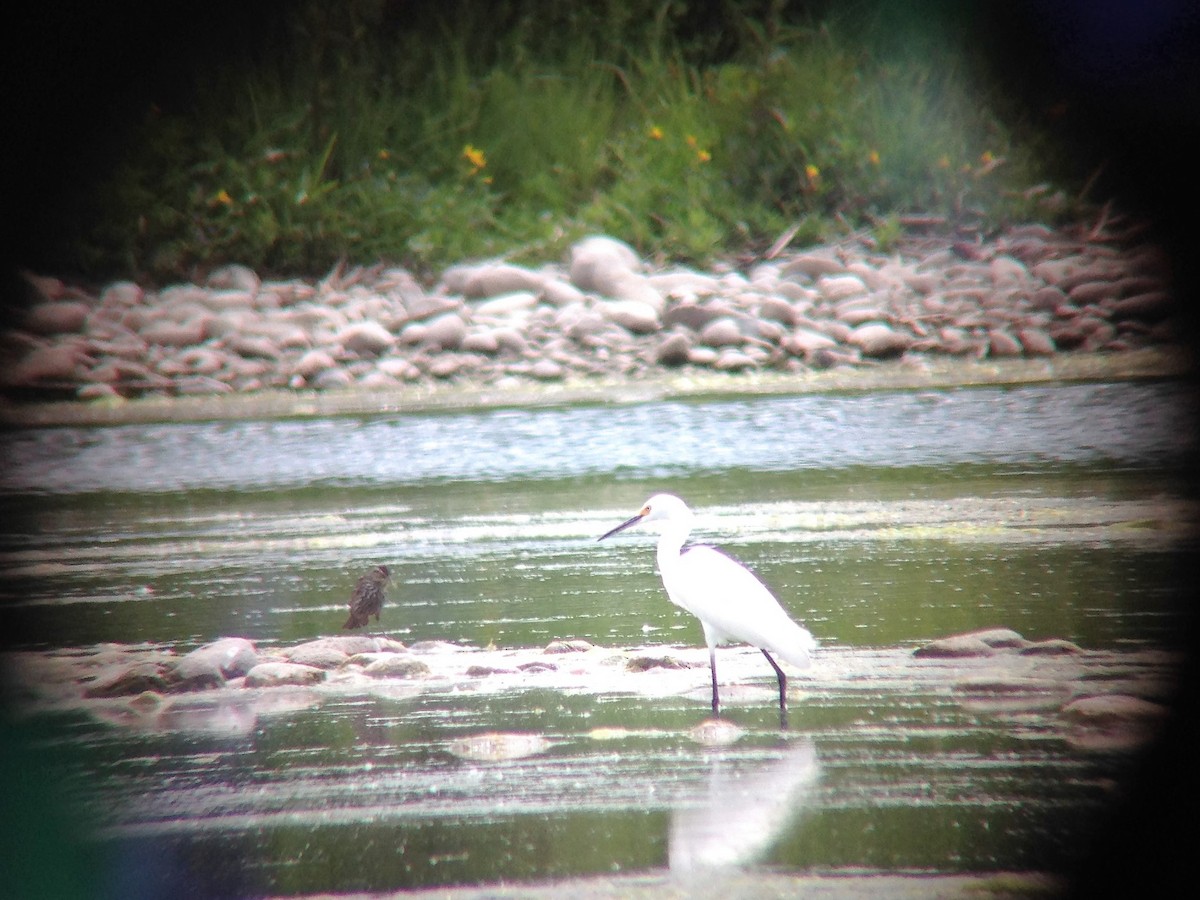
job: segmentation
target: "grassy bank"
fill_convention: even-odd
[[[1087,169],[1061,165],[1041,123],[1009,109],[968,46],[961,20],[900,18],[877,4],[722,4],[717,12],[701,4],[617,0],[580,7],[544,2],[491,4],[355,1],[344,4],[294,3],[230,60],[202,73],[172,104],[150,104],[138,125],[122,136],[116,165],[99,178],[63,238],[63,267],[98,278],[131,277],[170,280],[228,260],[275,272],[320,272],[342,257],[357,261],[389,260],[423,272],[469,257],[509,253],[526,262],[555,256],[585,233],[606,232],[633,242],[643,254],[696,261],[762,250],[792,228],[799,244],[865,228],[886,248],[911,212],[969,225],[1076,216]]]

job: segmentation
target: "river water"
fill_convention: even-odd
[[[1068,639],[1087,650],[1086,678],[1166,678],[1182,635],[1181,572],[1193,549],[1194,500],[1185,478],[1195,442],[1186,387],[1171,381],[699,400],[411,415],[23,430],[1,438],[3,628],[10,649],[29,655],[116,641],[184,652],[220,636],[243,635],[268,648],[338,632],[352,583],[369,565],[388,563],[394,577],[378,631],[408,643],[448,642],[464,653],[538,650],[554,639],[583,639],[610,651],[668,652],[697,666],[638,685],[559,675],[317,693],[272,709],[233,707],[133,728],[81,706],[19,707],[32,751],[92,829],[115,895],[223,895],[391,889],[649,870],[685,873],[732,865],[791,871],[1057,871],[1077,861],[1136,757],[1129,748],[1081,744],[1063,726],[1058,695],[1013,704],[975,703],[958,689],[965,672],[914,666],[911,650],[935,638],[979,628],[1010,627],[1031,640]],[[707,718],[707,672],[699,624],[667,603],[654,569],[652,536],[632,530],[600,545],[594,540],[662,490],[680,494],[697,510],[697,538],[724,545],[758,572],[822,645],[812,670],[792,672],[791,729],[780,732],[771,669],[748,647],[719,650],[727,719],[745,732],[728,746],[699,743],[691,730]],[[538,736],[537,752],[501,760],[471,758],[461,743],[489,731]]]

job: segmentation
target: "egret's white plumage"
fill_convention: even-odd
[[[791,619],[768,588],[747,568],[719,550],[708,546],[683,547],[691,530],[693,518],[691,511],[679,497],[660,493],[650,498],[636,515],[602,536],[601,540],[638,523],[657,524],[660,531],[657,553],[658,568],[670,601],[700,619],[709,651],[712,674],[712,703],[714,715],[719,714],[715,653],[716,645],[734,641],[743,642],[759,648],[775,670],[779,681],[781,720],[786,720],[786,677],[769,653],[774,652],[793,665],[806,668],[817,643],[809,632]]]

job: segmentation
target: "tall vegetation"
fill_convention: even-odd
[[[185,108],[147,110],[113,172],[98,184],[69,244],[73,263],[84,272],[169,277],[230,260],[277,272],[316,273],[338,259],[389,260],[427,271],[463,258],[502,254],[531,260],[558,256],[569,241],[587,232],[606,232],[633,242],[643,253],[696,261],[762,249],[790,228],[801,242],[864,227],[886,240],[903,214],[917,213],[984,224],[1069,214],[1043,139],[1003,106],[952,32],[906,40],[870,5],[819,16],[781,1],[711,6],[667,0],[610,0],[593,4],[562,4],[546,0],[499,3],[357,0],[333,5],[310,0],[293,6],[264,47],[199,79]]]

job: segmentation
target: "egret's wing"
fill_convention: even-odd
[[[687,547],[676,562],[662,573],[665,586],[672,601],[700,618],[714,636],[743,642],[777,652],[794,666],[808,665],[808,654],[816,649],[816,642],[808,632],[791,619],[768,588],[746,567],[718,549],[704,545]]]

